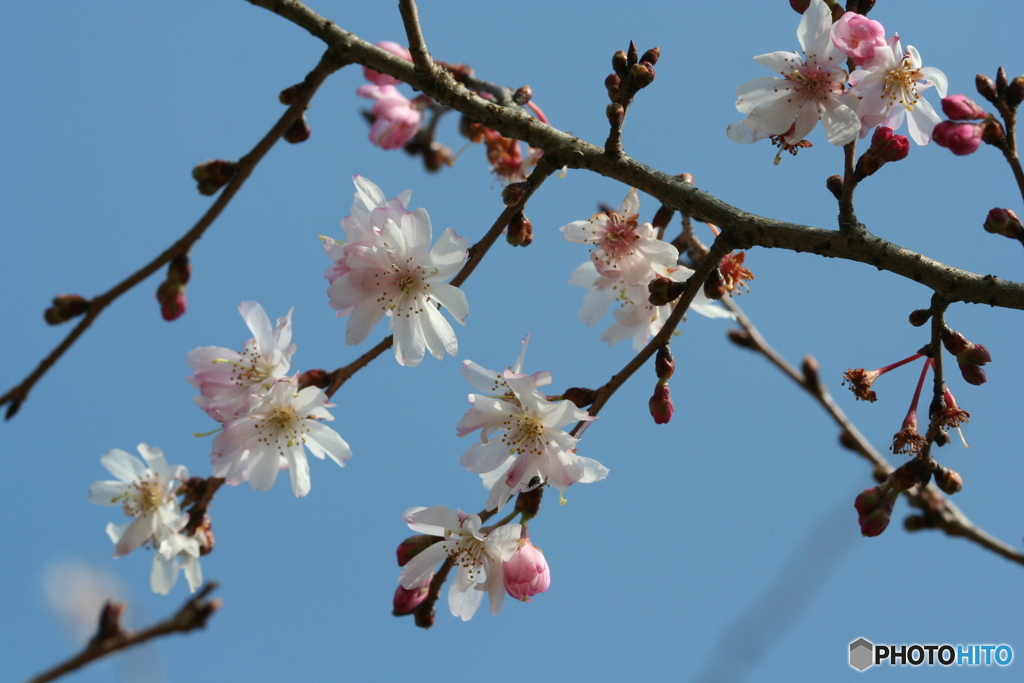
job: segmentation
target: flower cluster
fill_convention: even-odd
[[[341,221],[346,240],[343,244],[324,237],[325,249],[334,262],[325,275],[329,281],[328,293],[331,305],[339,317],[350,316],[345,337],[348,344],[357,344],[364,341],[378,322],[386,315],[391,318],[396,359],[401,365],[418,366],[428,350],[437,359],[457,353],[458,345],[454,330],[438,310],[438,304],[446,308],[462,325],[469,312],[468,303],[462,290],[445,282],[456,274],[468,259],[467,242],[450,228],[446,229],[431,250],[432,227],[425,209],[407,210],[409,194],[385,202],[379,187],[358,175],[354,179],[357,190],[351,216]]]
[[[595,419],[568,400],[551,401],[537,389],[551,383],[551,372],[540,372],[529,375],[521,373],[528,336],[515,364],[502,372],[487,370],[470,361],[463,363],[462,373],[473,387],[484,393],[468,395],[472,407],[457,425],[457,433],[461,437],[481,429],[481,440],[462,453],[461,463],[472,472],[479,474],[490,493],[486,509],[501,509],[512,496],[546,483],[563,492],[574,483],[589,483],[606,478],[608,470],[597,461],[577,455],[575,449],[578,439],[563,431],[562,426]]]
[[[683,283],[694,271],[677,264],[679,254],[675,247],[657,238],[657,230],[649,223],[638,223],[639,203],[637,192],[633,187],[617,210],[607,210],[593,215],[589,220],[571,222],[560,229],[569,242],[593,245],[590,260],[575,269],[570,277],[570,284],[589,289],[578,317],[590,327],[601,320],[613,302],[619,302],[620,308],[614,311],[616,322],[601,335],[600,340],[612,345],[628,338],[633,338],[633,348],[638,351],[661,329],[672,309],[672,304],[657,306],[649,302],[648,283],[659,276]],[[733,318],[732,314],[709,300],[701,291],[689,307],[705,316],[715,318]]]
[[[322,423],[334,419],[326,408],[331,407],[323,390],[314,386],[299,389],[297,376],[287,376],[295,346],[291,342],[291,312],[273,327],[262,307],[257,302],[243,302],[238,308],[254,337],[245,343],[240,353],[221,347],[200,347],[189,354],[188,363],[194,374],[187,380],[201,392],[196,398],[197,404],[224,427],[212,445],[213,475],[235,485],[248,480],[254,489],[270,489],[281,469],[289,469],[294,495],[304,497],[310,490],[309,467],[305,452],[306,447],[318,458],[329,457],[341,466],[352,456],[349,445],[333,430]]]
[[[928,144],[939,117],[921,94],[933,86],[942,98],[946,93],[946,76],[938,69],[923,66],[917,49],[910,45],[904,50],[897,35],[886,40],[882,24],[848,11],[833,25],[831,11],[823,0],[812,0],[801,18],[797,33],[802,52],[773,52],[754,57],[755,61],[778,73],[777,77],[761,77],[743,84],[737,90],[737,109],[748,117],[728,127],[728,136],[736,142],[747,143],[771,137],[793,151],[821,120],[829,143],[842,146],[880,126],[896,130],[907,118],[910,137],[919,145]],[[850,74],[841,66],[847,57],[858,67]]]
[[[152,591],[166,595],[176,583],[179,569],[183,569],[190,588],[193,592],[203,581],[198,559],[200,554],[200,538],[183,534],[190,516],[182,512],[177,496],[179,486],[189,477],[185,466],[169,466],[161,450],[142,443],[137,447],[143,461],[117,448],[101,457],[101,463],[119,481],[98,481],[89,488],[89,501],[101,505],[121,505],[125,513],[132,521],[123,525],[108,524],[106,532],[115,545],[114,557],[121,557],[147,543],[155,550],[151,577]]]

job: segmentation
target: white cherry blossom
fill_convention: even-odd
[[[777,73],[780,77],[765,76],[743,83],[737,90],[736,108],[748,118],[728,127],[727,134],[734,142],[749,143],[766,136],[782,136],[786,143],[793,145],[804,139],[821,119],[828,143],[843,145],[855,139],[860,128],[860,122],[854,109],[855,103],[844,90],[848,75],[842,67],[846,57],[832,41],[832,13],[823,0],[813,0],[803,14],[796,33],[803,53],[781,51],[759,55],[754,60]]]
[[[500,612],[504,600],[503,563],[511,558],[517,548],[522,529],[521,524],[506,524],[486,533],[481,530],[482,522],[478,515],[454,511],[444,506],[434,506],[429,508],[415,507],[406,510],[402,518],[413,531],[442,538],[413,557],[403,568],[399,581],[403,588],[412,589],[422,585],[433,572],[437,565],[450,558],[458,569],[449,589],[448,600],[451,613],[465,621],[472,618],[480,604],[484,593],[488,594],[490,611],[494,616]]]
[[[276,327],[272,328],[264,309],[257,302],[247,301],[239,304],[239,311],[254,337],[246,341],[240,353],[226,348],[211,346],[198,348],[189,353],[187,362],[194,374],[186,380],[201,392],[195,399],[197,405],[219,422],[229,421],[245,414],[255,402],[267,392],[272,384],[286,376],[296,347],[292,342],[291,318],[293,309],[284,317],[278,319]]]
[[[326,393],[316,387],[308,387],[298,392],[287,380],[275,384],[247,415],[227,423],[213,442],[213,476],[223,477],[233,486],[248,480],[253,489],[267,490],[273,485],[280,469],[289,469],[293,491],[297,497],[304,497],[310,490],[309,467],[305,448],[321,460],[327,455],[341,467],[352,455],[349,445],[332,429],[322,422],[334,419],[329,412]]]

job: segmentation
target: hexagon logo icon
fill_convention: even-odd
[[[861,672],[873,665],[873,644],[862,637],[850,643],[849,650],[849,665]]]

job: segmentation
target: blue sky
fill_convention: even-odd
[[[903,531],[904,502],[883,537],[861,539],[852,502],[871,482],[868,465],[841,447],[825,413],[764,361],[725,342],[728,323],[692,315],[675,341],[674,419],[654,426],[646,409],[655,374],[645,367],[612,400],[578,446],[612,471],[604,482],[572,487],[563,506],[550,494],[530,533],[551,564],[552,589],[526,605],[509,600],[497,618],[482,610],[468,624],[448,615],[443,599],[430,632],[389,614],[398,574],[393,548],[410,533],[400,518],[406,507],[441,504],[476,512],[487,493],[457,461],[471,441],[454,435],[471,389],[457,370],[465,358],[494,369],[512,363],[525,333],[532,333],[525,369],[553,371],[555,387],[598,386],[631,358],[627,343],[610,348],[576,318],[584,291],[566,284],[587,250],[564,240],[557,228],[622,200],[629,188],[579,170],[547,183],[528,206],[536,241],[525,250],[499,243],[465,286],[471,312],[456,357],[403,369],[385,354],[334,397],[334,426],[355,452],[346,468],[313,459],[311,494],[296,500],[283,477],[271,492],[225,487],[211,508],[218,547],[201,561],[225,605],[204,633],[167,638],[137,654],[94,665],[67,680],[386,680],[477,675],[495,680],[737,680],[836,680],[857,675],[846,663],[847,644],[861,636],[878,643],[1007,643],[1024,659],[1021,568],[960,539]],[[149,592],[150,557],[144,550],[115,561],[103,529],[119,512],[87,503],[87,485],[108,477],[98,458],[109,450],[151,443],[197,476],[208,476],[210,440],[192,436],[216,426],[193,403],[184,356],[199,345],[240,346],[248,336],[237,304],[258,300],[273,319],[294,307],[295,369],[340,367],[366,349],[344,345],[344,324],[327,305],[320,234],[341,237],[339,220],[350,212],[354,173],[375,181],[390,198],[411,187],[412,206],[427,208],[437,235],[448,225],[474,242],[503,208],[480,147],[467,148],[454,167],[430,176],[402,152],[384,152],[367,142],[357,67],[331,76],[312,103],[308,143],[276,146],[194,251],[188,314],[171,324],[159,318],[153,277],[115,303],[42,381],[3,433],[5,541],[2,670],[21,680],[70,655],[78,646],[46,602],[45,578],[69,562],[83,563],[119,582],[136,627],[165,616],[188,596],[183,580],[167,598]],[[41,313],[58,292],[98,295],[164,249],[188,229],[212,201],[196,193],[189,170],[200,161],[244,155],[282,113],[276,94],[312,69],[324,47],[299,28],[250,4],[190,2],[8,4],[0,22],[2,86],[0,157],[4,227],[0,232],[2,390],[20,381],[69,329],[45,326]],[[606,136],[604,79],[617,49],[661,47],[656,79],[629,110],[624,137],[626,153],[668,173],[692,172],[698,186],[752,213],[832,229],[837,208],[823,180],[840,169],[841,153],[814,131],[812,148],[773,167],[771,146],[731,144],[724,128],[736,120],[734,88],[767,72],[750,58],[764,52],[796,49],[797,15],[784,3],[559,3],[526,1],[512,5],[424,2],[420,16],[434,57],[471,64],[481,77],[512,87],[529,84],[553,125],[597,144]],[[771,343],[793,362],[812,353],[839,404],[881,451],[899,428],[917,378],[916,364],[879,380],[877,404],[856,403],[839,382],[847,367],[875,368],[911,354],[928,340],[905,316],[928,304],[929,290],[864,265],[757,248],[746,257],[757,278],[740,302]],[[1009,171],[991,147],[961,159],[931,144],[868,180],[857,191],[857,216],[879,236],[967,270],[1021,280],[1021,249],[980,230],[990,207],[1021,208]],[[950,388],[973,418],[964,431],[972,449],[953,444],[938,453],[966,482],[954,501],[980,526],[1019,548],[1023,536],[1018,408],[1020,313],[959,304],[949,309],[949,324],[992,351],[988,385],[972,387],[953,377]],[[1024,72],[1017,38],[1024,11],[1011,1],[987,2],[984,16],[963,17],[963,4],[882,2],[871,14],[949,76],[950,92],[972,93],[975,72]],[[395,3],[324,2],[313,8],[364,39],[404,41]],[[1006,668],[942,671],[952,678],[1010,679],[1019,661]],[[458,150],[457,119],[448,117],[439,138]],[[904,679],[916,672],[882,668],[864,675]],[[641,194],[641,218],[650,221],[658,202]],[[365,348],[387,333],[382,323]]]

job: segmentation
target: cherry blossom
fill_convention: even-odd
[[[390,75],[381,73],[364,66],[363,71],[364,78],[374,84],[379,86],[392,85],[397,85],[402,82],[398,79]],[[411,55],[408,49],[403,46],[391,41],[379,41],[376,46],[392,54],[410,62],[412,61]]]
[[[468,395],[472,407],[457,425],[457,433],[461,437],[481,429],[481,441],[465,451],[459,460],[467,469],[480,475],[491,492],[486,509],[501,508],[515,494],[546,483],[563,492],[570,486],[587,478],[592,482],[605,477],[608,470],[595,461],[579,457],[574,450],[578,441],[560,428],[573,423],[595,419],[568,400],[553,402],[537,390],[538,384],[550,383],[550,373],[538,373],[530,377],[507,369],[500,375],[508,391],[500,396],[477,394]],[[495,381],[495,387],[500,390],[501,386]]]
[[[444,282],[455,275],[468,258],[467,239],[458,236],[451,228],[446,229],[432,249],[428,250],[432,234],[430,218],[423,208],[396,217],[389,216],[383,220],[377,238],[344,246],[343,263],[336,269],[340,274],[329,286],[330,305],[337,310],[339,317],[349,315],[346,337],[347,344],[358,344],[364,341],[381,318],[390,314],[394,338],[395,357],[401,365],[418,366],[427,351],[440,360],[445,352],[453,356],[458,350],[457,339],[451,326],[438,310],[437,304],[446,307],[461,325],[469,313],[465,294],[459,289]]]
[[[497,615],[502,608],[505,594],[503,578],[503,563],[510,559],[517,549],[522,529],[521,524],[507,524],[486,532],[481,528],[482,522],[478,515],[455,511],[443,506],[413,507],[404,512],[403,519],[413,531],[444,539],[425,548],[404,566],[399,579],[400,585],[407,590],[413,590],[423,585],[429,578],[437,565],[446,559],[452,559],[458,571],[450,587],[448,597],[449,607],[453,615],[467,622],[474,615],[485,593],[489,596],[490,613]]]
[[[187,362],[195,375],[186,380],[201,392],[195,399],[198,406],[219,422],[229,421],[245,414],[256,401],[266,393],[274,382],[286,376],[295,347],[291,342],[291,309],[286,316],[278,319],[276,327],[272,328],[264,309],[256,302],[249,301],[239,304],[239,311],[254,337],[246,341],[240,353],[226,348],[210,346],[198,348],[189,353]]]
[[[749,143],[761,136],[783,136],[784,141],[791,145],[799,143],[821,119],[829,143],[842,146],[856,138],[859,127],[859,120],[845,91],[848,74],[841,66],[845,56],[833,42],[831,11],[822,0],[813,0],[803,14],[796,33],[803,53],[779,51],[758,56],[754,60],[782,76],[776,77],[765,76],[743,83],[737,90],[736,108],[748,118],[728,127],[727,134],[734,142]]]
[[[887,48],[887,42],[885,38],[885,29],[881,23],[870,19],[856,12],[846,12],[835,24],[832,30],[832,41],[839,49],[859,67],[869,68],[875,58],[876,50]]]
[[[369,135],[370,142],[384,149],[394,149],[402,147],[416,135],[421,126],[425,102],[418,97],[414,100],[409,100],[393,85],[375,85],[371,84],[358,87],[357,95],[375,100],[372,110],[374,119]]]
[[[293,492],[298,497],[304,497],[310,490],[309,468],[305,448],[321,460],[327,455],[341,467],[352,455],[349,445],[332,429],[322,422],[334,419],[329,412],[326,393],[316,387],[307,387],[297,392],[290,382],[280,380],[244,417],[225,423],[223,431],[215,438],[212,448],[213,476],[225,478],[232,486],[248,480],[253,489],[267,490],[272,487],[280,470],[289,468]]]
[[[138,446],[143,461],[119,449],[113,449],[101,457],[101,463],[120,481],[98,481],[89,487],[89,501],[101,505],[121,505],[126,515],[134,519],[125,525],[107,524],[106,533],[115,544],[114,557],[122,557],[144,544],[148,543],[156,550],[151,577],[151,586],[155,593],[167,594],[175,584],[179,567],[184,569],[192,591],[202,582],[198,559],[200,553],[198,540],[180,533],[187,526],[189,515],[181,511],[176,492],[181,482],[189,477],[185,466],[169,466],[161,450],[143,443]]]
[[[865,137],[870,130],[877,126],[884,126],[896,130],[901,126],[905,117],[908,121],[909,135],[919,146],[929,144],[933,128],[941,120],[928,101],[920,95],[926,90],[934,86],[941,97],[946,97],[947,79],[943,72],[933,67],[923,67],[920,55],[912,45],[904,52],[898,37],[891,40],[891,46],[885,49],[876,50],[876,56],[869,69],[856,69],[850,76],[851,91],[849,96],[861,98],[856,111],[861,121],[860,137]]]
[[[638,224],[639,199],[635,188],[631,188],[617,211],[609,210],[595,214],[588,221],[575,221],[560,228],[567,240],[571,242],[595,245],[591,258],[599,274],[612,277],[620,273],[626,285],[645,285],[656,276],[668,274],[666,269],[676,264],[679,254],[675,247],[656,238],[657,230],[649,223]]]
[[[579,313],[580,320],[588,326],[594,326],[602,319],[611,305],[617,302],[621,305],[612,312],[616,322],[601,334],[600,339],[611,346],[632,337],[634,350],[640,350],[655,335],[660,331],[672,310],[673,305],[655,306],[649,303],[647,286],[641,285],[628,286],[622,278],[601,275],[591,260],[574,269],[568,283],[589,289]],[[735,315],[708,299],[701,288],[688,308],[708,318],[724,318],[733,319]],[[684,266],[676,266],[667,270],[667,277],[677,282],[685,281],[694,272]]]

